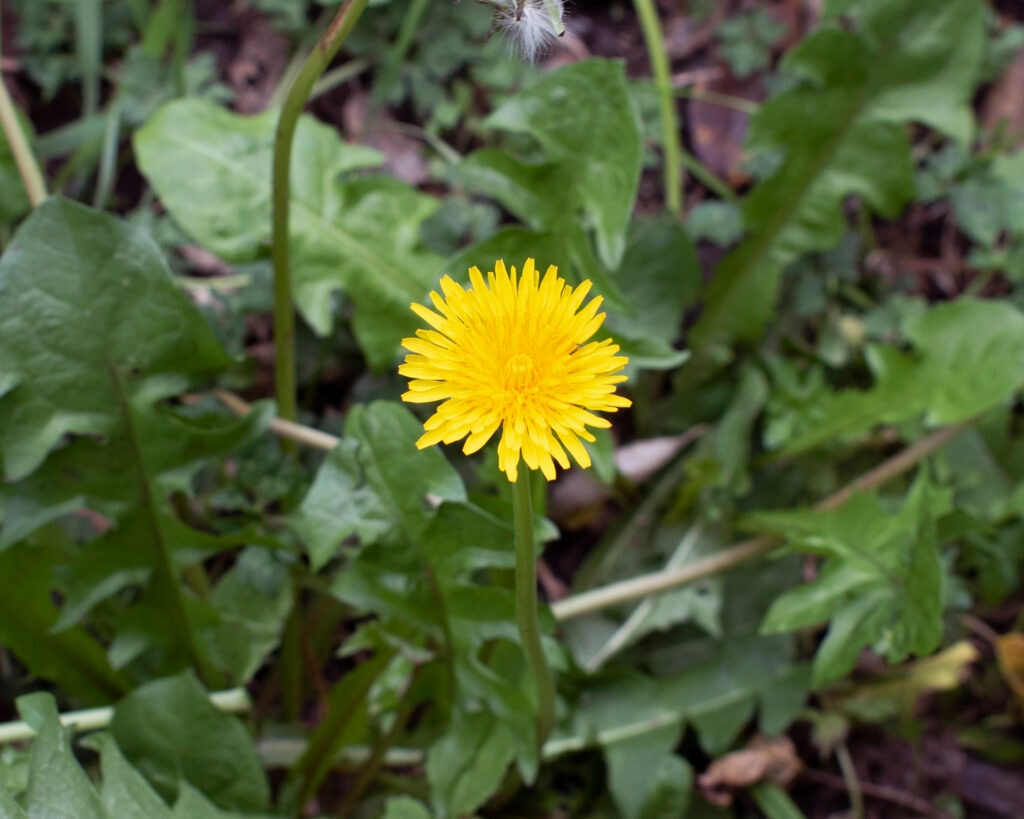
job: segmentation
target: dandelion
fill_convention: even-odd
[[[495,8],[492,29],[501,31],[510,41],[523,58],[532,63],[539,55],[546,53],[554,42],[563,35],[565,30],[563,22],[564,10],[563,0],[482,0]]]
[[[412,380],[402,400],[412,403],[443,402],[424,424],[425,434],[416,442],[419,448],[466,439],[462,450],[468,455],[479,450],[500,429],[498,465],[512,483],[516,481],[520,459],[551,481],[556,476],[555,464],[569,469],[568,453],[584,468],[592,462],[581,441],[596,441],[588,427],[607,428],[611,423],[593,412],[613,412],[632,403],[615,392],[617,384],[627,380],[620,372],[628,361],[611,340],[588,341],[600,327],[606,315],[598,312],[602,299],[596,296],[583,306],[592,284],[585,280],[576,289],[566,284],[552,264],[541,280],[533,259],[527,259],[520,276],[499,260],[486,279],[477,267],[470,268],[471,289],[465,289],[446,275],[441,282],[442,295],[430,293],[433,309],[414,303],[411,309],[433,329],[419,329],[415,337],[402,340],[408,354],[398,371]]]

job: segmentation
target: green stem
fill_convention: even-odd
[[[367,6],[368,0],[346,0],[324,34],[309,55],[296,76],[283,104],[275,136],[273,163],[273,189],[272,258],[274,274],[275,390],[279,414],[283,419],[294,421],[297,416],[295,344],[295,320],[293,311],[289,262],[289,221],[291,149],[297,123],[317,79],[321,76]]]
[[[663,34],[654,0],[633,0],[642,28],[649,59],[658,94],[663,137],[664,163],[664,180],[666,207],[671,214],[678,215],[682,209],[681,147],[679,137],[680,131],[668,57],[665,49]]]
[[[538,711],[537,720],[537,735],[538,747],[542,747],[554,724],[554,708],[555,700],[553,680],[542,648],[537,613],[538,606],[537,593],[536,552],[534,539],[531,480],[532,470],[520,468],[513,495],[515,555],[515,597],[517,622],[529,672],[534,681],[536,691]]]
[[[45,184],[38,164],[30,148],[18,118],[15,108],[4,83],[0,79],[0,125],[6,138],[32,208],[38,206],[47,196]]]

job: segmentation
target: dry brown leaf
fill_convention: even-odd
[[[732,802],[736,791],[766,781],[785,787],[803,770],[803,764],[796,754],[794,745],[788,737],[767,738],[758,736],[754,738],[745,749],[727,754],[711,763],[707,771],[698,777],[698,784],[703,796],[711,803],[721,807],[728,807]]]
[[[1010,134],[1016,135],[1015,145],[1024,144],[1024,52],[1021,52],[986,95],[981,109],[981,121],[985,129],[990,131],[995,130],[1002,122]]]
[[[1024,705],[1024,634],[1016,633],[1011,633],[997,637],[994,646],[999,667],[1002,674],[1007,683],[1014,692],[1022,705]]]

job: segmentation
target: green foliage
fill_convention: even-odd
[[[926,413],[929,424],[957,423],[1009,399],[1024,381],[1024,315],[1008,303],[962,300],[934,307],[907,321],[906,334],[914,349],[907,352],[894,345],[880,345],[867,348],[867,358],[876,379],[873,389],[830,392],[800,409],[799,431],[785,449],[791,453],[837,438],[845,439],[862,434],[879,423],[899,423]]]
[[[419,244],[418,227],[436,208],[436,201],[389,177],[354,178],[351,172],[378,165],[383,158],[369,149],[344,145],[335,131],[309,118],[301,120],[295,138],[292,167],[291,234],[295,300],[304,317],[321,336],[333,327],[332,294],[342,289],[354,303],[353,329],[371,365],[378,369],[392,363],[400,340],[417,326],[408,302],[422,299],[438,275],[439,259]],[[173,216],[192,237],[229,262],[247,262],[267,253],[270,233],[271,160],[275,119],[273,112],[251,118],[236,116],[212,104],[188,99],[168,104],[137,133],[135,145],[140,166]],[[192,173],[180,174],[180,167],[192,167]]]
[[[213,804],[225,810],[258,811],[265,809],[269,800],[269,786],[248,732],[237,718],[219,711],[210,703],[202,687],[189,671],[176,676],[154,681],[139,687],[117,705],[110,727],[112,735],[123,752],[165,798],[174,799],[180,796],[180,788],[186,783],[205,795]]]
[[[234,419],[208,391],[213,385],[264,396],[268,390],[271,161],[277,111],[244,118],[226,109],[221,54],[193,54],[193,3],[115,0],[74,4],[17,2],[23,75],[61,104],[29,107],[50,189],[132,213],[124,219],[55,196],[22,220],[28,205],[6,144],[0,146],[0,578],[0,700],[50,685],[66,709],[114,703],[110,728],[71,746],[48,693],[19,698],[19,711],[38,733],[30,747],[0,748],[0,819],[45,816],[206,819],[309,813],[415,819],[485,815],[653,817],[800,817],[800,797],[763,782],[720,811],[693,793],[697,770],[758,734],[786,733],[817,690],[824,708],[865,651],[888,666],[938,651],[957,612],[1012,601],[1024,572],[1024,446],[1018,402],[1024,379],[1024,165],[1007,132],[976,136],[972,105],[1019,49],[1020,27],[1002,24],[981,0],[828,0],[819,26],[781,56],[768,100],[749,117],[749,191],[691,164],[685,220],[656,215],[649,185],[662,135],[643,79],[627,81],[622,62],[590,58],[558,68],[523,66],[487,39],[489,4],[372,2],[344,49],[362,73],[300,120],[292,163],[289,235],[294,304],[314,333],[299,331],[300,418],[340,437],[331,451],[288,450],[267,431],[271,406]],[[495,467],[493,445],[471,461],[446,446],[417,450],[422,420],[398,403],[400,341],[421,325],[408,303],[424,301],[440,275],[533,258],[595,288],[608,315],[601,331],[629,355],[629,408],[593,445],[595,483],[575,471],[536,492],[534,532],[544,548],[543,590],[571,597],[541,610],[544,649],[557,679],[556,728],[538,748],[535,694],[516,627],[510,489]],[[722,21],[718,52],[737,76],[766,70],[786,28],[762,9]],[[653,595],[644,577],[613,605],[583,612],[576,593],[648,573],[700,575],[696,581]],[[429,179],[417,189],[390,176],[392,127],[423,140]],[[319,3],[253,0],[296,43],[309,43]],[[254,694],[255,730],[211,706],[208,690],[245,685]],[[749,529],[777,538],[778,553],[736,567],[767,542],[733,546]],[[897,451],[918,470],[913,481],[876,468]],[[851,480],[863,487],[841,506],[813,507]],[[52,117],[81,101],[82,117],[52,129]],[[383,152],[358,144],[362,123]],[[202,19],[200,44],[221,36]]]
[[[750,121],[749,149],[776,157],[777,169],[750,192],[743,202],[744,224],[749,237],[720,263],[705,296],[703,313],[691,341],[699,350],[739,339],[756,339],[772,311],[782,270],[801,255],[834,247],[843,233],[842,201],[853,194],[882,216],[895,217],[913,194],[911,154],[903,124],[911,120],[929,124],[965,142],[970,136],[971,123],[967,105],[979,72],[983,43],[983,5],[975,0],[899,0],[872,0],[863,3],[835,2],[828,5],[830,16],[846,13],[853,18],[853,31],[828,25],[805,39],[785,57],[782,69],[797,80],[796,86],[767,102]]]
[[[30,817],[73,816],[77,819],[237,819],[243,814],[222,811],[183,778],[173,809],[168,805],[138,768],[131,765],[118,742],[109,733],[88,736],[87,744],[99,752],[103,783],[94,784],[76,759],[58,715],[53,696],[39,692],[18,699],[18,708],[23,718],[37,732],[29,755],[27,787],[20,801],[4,787],[0,787],[0,816],[4,819],[26,819]],[[210,715],[200,707],[200,712],[190,713],[200,702],[212,710],[201,691],[197,699],[190,701],[186,686],[177,685],[177,693],[184,695],[176,704],[186,706],[171,722],[192,716],[213,717],[206,732],[193,737],[207,744],[204,760],[220,767],[222,773],[237,773],[240,769],[236,755],[240,752],[254,761],[247,738],[225,753],[219,752],[239,736],[226,737],[217,732],[233,733],[239,728],[233,719],[215,711]],[[173,753],[173,732],[170,745],[157,742],[164,753]],[[212,770],[207,770],[197,777],[209,781]],[[238,780],[236,786],[253,785],[251,781]],[[184,749],[192,753],[199,746]],[[145,771],[151,777],[155,768]]]
[[[561,69],[537,81],[505,103],[487,119],[487,126],[504,132],[529,136],[541,149],[542,155],[522,159],[497,149],[485,149],[470,156],[459,167],[460,174],[480,190],[492,196],[536,231],[569,232],[569,241],[580,242],[573,237],[577,213],[582,210],[593,227],[600,261],[612,269],[618,267],[624,253],[631,212],[637,189],[642,155],[638,119],[632,107],[621,64],[600,60],[589,60]],[[570,245],[573,255],[585,253],[584,248]],[[582,268],[589,275],[589,265]]]
[[[179,516],[173,497],[188,497],[192,478],[203,465],[255,434],[262,422],[259,413],[246,422],[228,421],[212,413],[188,414],[171,409],[165,402],[230,364],[203,318],[177,289],[157,248],[144,236],[116,219],[54,198],[36,210],[18,231],[13,246],[0,262],[0,342],[8,353],[0,367],[0,426],[4,469],[11,483],[2,490],[5,519],[0,546],[8,548],[50,522],[76,510],[88,509],[107,519],[106,530],[84,546],[68,549],[62,554],[64,604],[57,622],[47,624],[58,631],[71,627],[98,604],[128,588],[144,588],[148,593],[115,616],[111,664],[120,668],[153,648],[165,653],[160,663],[173,666],[183,660],[171,647],[201,619],[217,621],[213,611],[182,591],[177,576],[181,568],[235,543],[192,528]],[[18,545],[17,557],[33,562],[26,550],[44,546]],[[167,611],[178,613],[171,630],[164,620]],[[37,588],[57,580],[36,574]],[[76,654],[92,657],[86,643],[81,643]],[[90,659],[88,674],[103,677]]]
[[[790,631],[831,621],[829,630],[814,659],[814,681],[817,686],[850,672],[862,647],[872,645],[893,664],[909,655],[928,656],[937,646],[942,635],[943,575],[936,535],[936,519],[951,510],[950,493],[934,488],[922,472],[903,505],[894,514],[887,514],[877,496],[857,495],[837,511],[764,513],[755,517],[758,524],[790,539],[796,547],[827,557],[816,581],[783,594],[773,605],[764,621],[765,632]]]
[[[765,10],[760,8],[753,11],[738,14],[727,19],[719,27],[717,32],[720,43],[719,50],[735,77],[742,79],[769,66],[772,47],[787,33],[787,26]]]

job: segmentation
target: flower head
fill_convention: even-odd
[[[529,62],[535,61],[537,57],[547,52],[551,45],[564,34],[565,29],[563,24],[564,6],[563,0],[491,0],[491,4],[495,7],[493,26],[503,32],[521,56]]]
[[[430,295],[435,310],[413,303],[412,310],[432,327],[402,341],[409,353],[398,371],[412,380],[402,400],[413,403],[443,402],[424,424],[425,433],[416,443],[420,449],[440,442],[451,443],[466,438],[462,451],[468,455],[479,450],[500,428],[499,467],[515,483],[520,457],[530,469],[540,469],[548,480],[555,478],[555,462],[568,469],[567,450],[582,467],[588,467],[591,459],[579,439],[596,440],[586,427],[607,428],[611,423],[592,412],[613,412],[632,403],[615,392],[615,385],[627,379],[619,373],[628,361],[610,340],[586,343],[600,327],[606,315],[598,312],[602,299],[597,296],[582,306],[592,284],[586,280],[574,289],[558,276],[556,266],[549,266],[542,281],[532,259],[527,260],[519,277],[500,260],[486,279],[477,267],[470,268],[471,289],[467,290],[446,275],[441,281],[443,296],[433,291]]]

